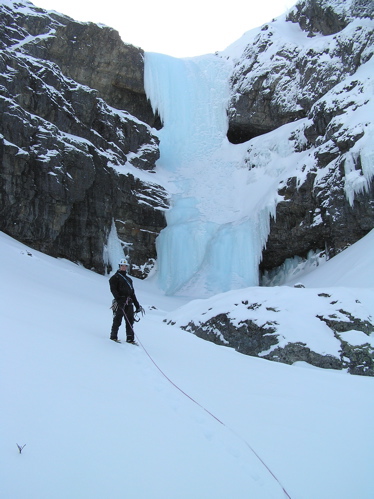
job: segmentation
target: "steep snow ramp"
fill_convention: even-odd
[[[321,264],[313,269],[301,274],[296,278],[287,281],[286,285],[294,285],[300,283],[308,287],[358,287],[374,289],[374,229],[369,234],[327,262],[321,262]]]

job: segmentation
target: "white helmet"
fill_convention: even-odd
[[[119,266],[128,266],[128,261],[124,258],[119,261]]]

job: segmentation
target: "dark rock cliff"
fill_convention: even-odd
[[[125,253],[129,255],[135,276],[145,276],[156,256],[154,239],[165,224],[163,210],[167,208],[167,192],[152,179],[152,170],[159,156],[158,141],[149,125],[158,125],[147,100],[143,86],[143,53],[140,49],[124,44],[114,30],[89,23],[78,23],[65,16],[45,12],[26,2],[0,5],[0,117],[0,230],[33,247],[51,255],[70,259],[102,273],[113,264],[105,250],[114,223]]]
[[[273,272],[288,259],[297,256],[305,258],[310,251],[325,251],[328,258],[338,253],[367,234],[374,226],[374,188],[367,163],[372,162],[368,144],[371,140],[371,106],[372,92],[369,73],[361,70],[371,64],[374,50],[374,9],[371,0],[357,0],[341,4],[324,0],[301,0],[289,13],[281,24],[276,20],[253,32],[242,54],[236,61],[231,81],[232,95],[229,111],[229,125],[228,138],[234,143],[240,143],[273,131],[288,123],[296,123],[288,139],[294,149],[289,154],[289,162],[299,154],[305,153],[305,164],[300,166],[303,174],[283,179],[278,188],[279,201],[270,224],[270,232],[262,256],[261,269],[263,273]],[[256,159],[252,159],[250,147],[247,161],[249,168],[257,168]]]

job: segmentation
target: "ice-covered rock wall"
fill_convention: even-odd
[[[171,210],[166,214],[167,226],[157,239],[160,284],[169,293],[190,293],[204,295],[257,284],[260,266],[262,283],[281,282],[276,275],[290,267],[288,259],[299,262],[313,255],[328,259],[365,235],[374,225],[373,176],[373,56],[374,26],[369,4],[365,0],[349,1],[343,6],[334,0],[302,0],[286,15],[248,33],[220,54],[182,60],[151,54],[146,55],[146,90],[155,111],[159,112],[164,125],[159,134],[161,159],[157,163],[158,171],[168,171],[169,189],[174,192]],[[316,13],[321,19],[308,19]]]
[[[259,160],[268,155],[268,170],[277,175],[283,159],[271,153],[279,142],[278,134],[287,124],[290,151],[287,158],[288,168],[287,176],[279,177],[278,198],[275,215],[270,221],[270,231],[263,251],[261,265],[262,273],[274,276],[278,271],[287,268],[287,259],[306,259],[311,254],[322,253],[327,260],[367,234],[374,226],[373,144],[373,92],[374,14],[372,0],[301,0],[286,14],[256,29],[250,31],[220,54],[233,60],[234,67],[231,79],[231,98],[229,108],[229,139],[235,143],[246,142],[248,146],[247,164],[250,169],[259,169]]]

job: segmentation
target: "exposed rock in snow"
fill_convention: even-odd
[[[266,297],[259,289],[253,288],[240,293],[223,295],[212,300],[207,300],[203,309],[193,312],[188,323],[179,322],[177,313],[173,314],[168,324],[177,324],[184,329],[202,338],[220,345],[231,347],[242,353],[288,364],[303,361],[318,367],[333,369],[343,369],[352,374],[374,376],[374,326],[370,313],[370,308],[362,304],[358,298],[348,292],[335,290],[331,292],[314,290],[278,288],[266,289]],[[302,322],[298,322],[296,310],[303,312]],[[179,314],[186,313],[182,310]]]

